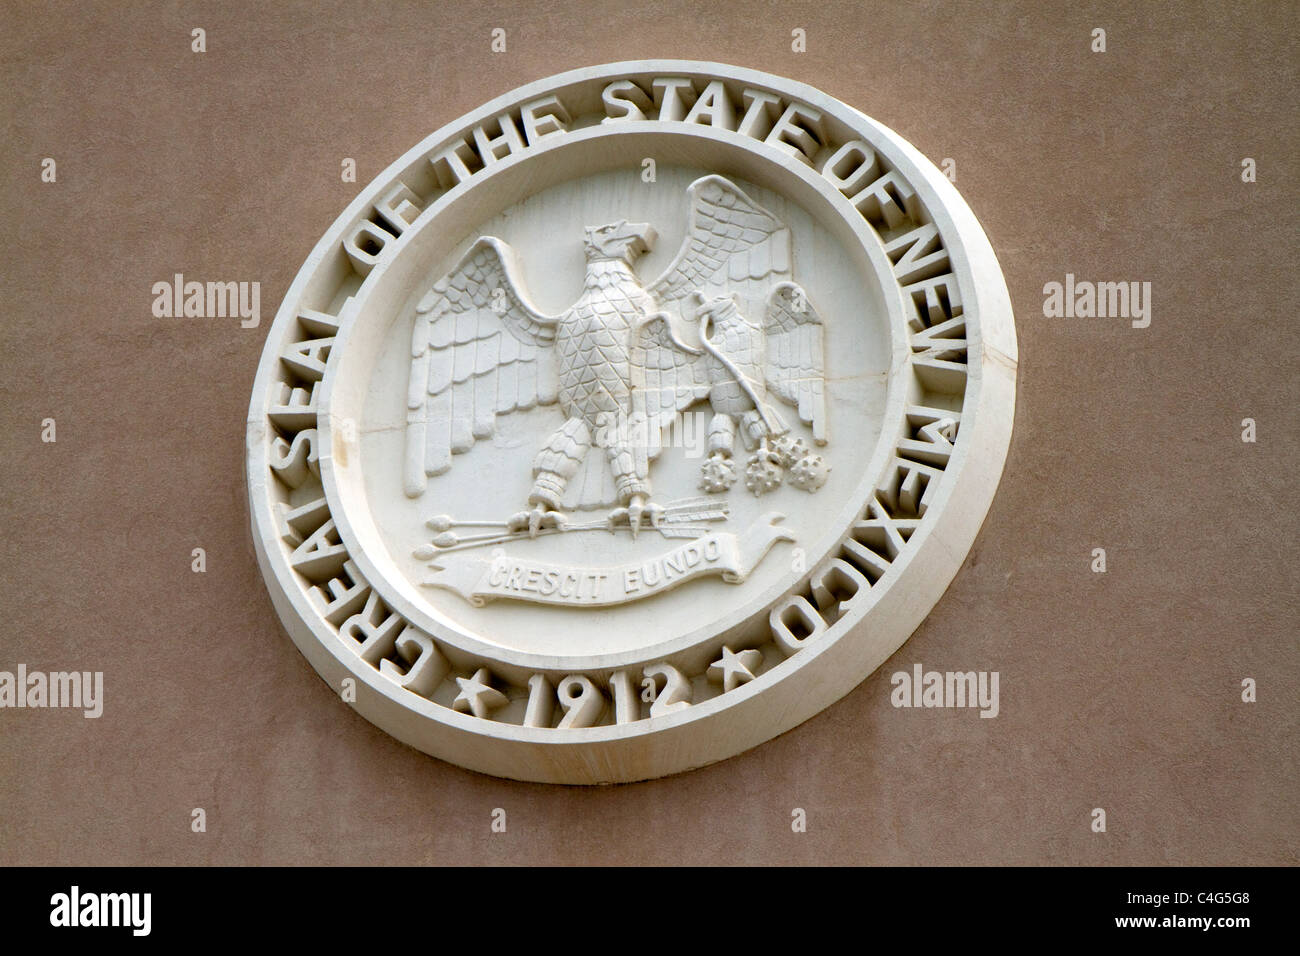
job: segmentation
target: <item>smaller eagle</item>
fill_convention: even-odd
[[[617,222],[585,230],[586,278],[578,302],[557,316],[535,308],[522,286],[512,247],[496,237],[481,237],[418,303],[412,337],[404,478],[407,496],[420,496],[430,476],[446,473],[455,457],[493,434],[497,415],[557,402],[565,420],[544,443],[533,461],[534,484],[525,509],[511,518],[509,528],[536,534],[543,528],[564,526],[566,509],[616,505],[609,520],[637,531],[646,517],[654,525],[664,509],[652,501],[649,464],[662,450],[663,433],[686,408],[707,400],[714,410],[702,485],[708,491],[726,490],[736,430],[758,454],[747,469],[746,483],[756,494],[779,483],[781,465],[796,463],[794,475],[825,472],[818,456],[805,454],[770,403],[772,396],[793,407],[820,445],[826,442],[822,321],[792,277],[789,228],[727,179],[711,174],[688,187],[689,225],[681,247],[664,274],[645,286],[634,270],[635,261],[652,248],[657,235],[649,223]],[[674,327],[692,330],[700,345],[687,344]],[[815,476],[799,485],[812,491],[819,482]]]
[[[803,490],[816,491],[829,472],[820,456],[808,453],[801,439],[791,436],[783,419],[768,400],[769,392],[795,408],[800,419],[811,426],[815,444],[826,444],[820,319],[808,304],[802,288],[786,280],[772,287],[759,323],[743,314],[744,303],[737,293],[711,298],[700,292],[693,293],[700,304],[694,314],[701,348],[692,348],[678,340],[663,312],[648,319],[643,336],[661,356],[676,351],[688,354],[688,378],[708,383],[708,399],[714,413],[708,435],[709,460],[702,467],[701,489],[714,493],[727,491],[737,478],[732,461],[737,430],[746,448],[757,450],[746,467],[746,485],[756,496],[779,486],[784,469],[793,467],[792,482]],[[646,356],[647,380],[655,378],[652,357]],[[656,381],[650,386],[663,394],[664,384]],[[675,367],[673,379],[684,377]]]

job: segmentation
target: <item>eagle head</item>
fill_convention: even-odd
[[[621,220],[615,223],[585,228],[585,250],[588,261],[611,260],[622,260],[630,264],[653,248],[658,233],[647,223],[635,223]]]

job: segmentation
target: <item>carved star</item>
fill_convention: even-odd
[[[479,718],[486,718],[489,714],[507,703],[506,696],[490,686],[490,676],[487,668],[479,668],[471,678],[455,678],[461,691],[453,701],[453,709],[461,713],[469,712]]]
[[[710,665],[706,676],[713,682],[722,684],[725,693],[756,678],[753,670],[762,662],[762,653],[754,649],[743,650],[736,654],[724,645],[721,659]]]

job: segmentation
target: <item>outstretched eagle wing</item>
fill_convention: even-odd
[[[689,216],[687,233],[679,252],[667,270],[647,288],[661,309],[681,308],[680,302],[698,291],[709,298],[736,293],[742,315],[761,315],[766,307],[767,296],[774,283],[792,279],[790,230],[783,222],[726,179],[716,174],[699,178],[688,187]]]
[[[547,315],[535,308],[523,292],[512,247],[495,237],[480,237],[452,271],[438,281],[417,305],[412,337],[408,401],[404,482],[406,495],[417,498],[425,489],[428,477],[450,469],[453,455],[467,451],[478,440],[492,436],[497,415],[557,401],[556,365],[551,351],[558,317]]]
[[[827,443],[824,386],[824,349],[822,320],[809,301],[803,289],[794,282],[786,281],[772,289],[767,305],[765,322],[766,356],[765,374],[769,388],[786,403],[795,407],[801,420],[811,426],[814,439],[819,445]]]

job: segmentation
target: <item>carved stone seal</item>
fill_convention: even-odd
[[[426,138],[364,190],[323,238],[292,285],[269,333],[247,422],[250,505],[259,558],[276,607],[296,645],[351,706],[405,743],[476,770],[521,779],[574,783],[629,781],[680,771],[731,756],[803,721],[854,687],[904,642],[944,591],[974,539],[1000,476],[1013,420],[1016,345],[1009,299],[989,242],[947,179],[898,136],[813,88],[753,71],[694,61],[638,61],[564,73],[503,96]]]

